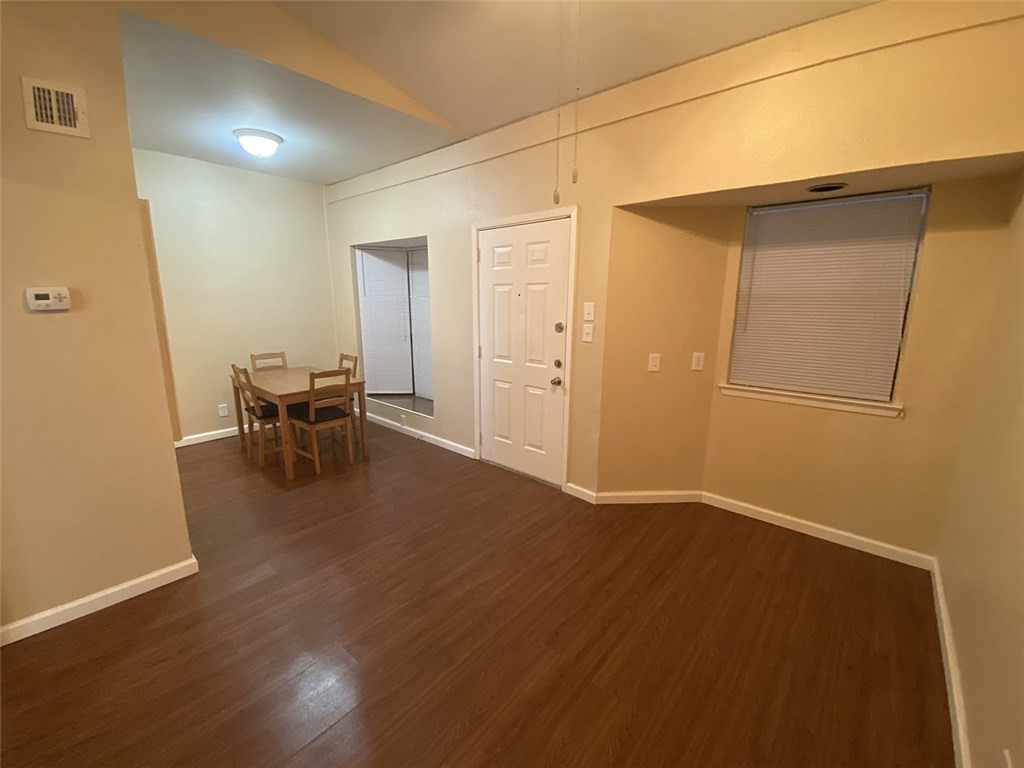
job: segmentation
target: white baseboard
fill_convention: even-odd
[[[689,490],[673,490],[614,492],[595,492],[567,482],[562,491],[594,504],[680,503],[699,501],[712,506],[766,522],[926,570],[933,571],[935,566],[935,558],[929,555],[848,532],[822,524],[809,521],[708,492]]]
[[[971,768],[971,763],[960,673],[954,638],[943,586],[939,564],[936,559],[933,565],[932,574],[933,591],[945,672],[948,703],[950,713],[956,763],[957,768]]]
[[[465,446],[413,428],[368,412],[367,419],[371,422],[399,432],[470,458],[478,458],[477,451],[471,447]]]
[[[577,485],[571,483],[567,483],[562,487],[563,492],[593,504],[597,504],[597,496],[595,492]]]
[[[214,431],[186,436],[174,443],[176,448],[183,447],[225,438],[230,437],[237,437],[238,433],[237,425],[232,427]]]
[[[933,570],[935,560],[932,556],[821,524],[794,517],[715,494],[704,492],[701,499],[704,503],[796,531],[909,565],[927,570]]]
[[[596,504],[636,504],[702,502],[702,492],[689,490],[668,490],[662,491],[610,492],[596,492]]]
[[[567,483],[562,487],[562,491],[592,504],[634,504],[698,502],[702,500],[702,491],[664,491],[596,492],[571,483]]]
[[[198,572],[198,564],[194,556],[186,560],[109,588],[41,612],[0,627],[0,645],[5,645],[42,632],[160,587]]]

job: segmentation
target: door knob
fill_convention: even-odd
[[[560,386],[562,383],[562,379],[559,377],[555,377],[550,380],[551,384],[555,386]]]

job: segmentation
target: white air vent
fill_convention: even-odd
[[[22,77],[26,122],[29,129],[51,132],[88,138],[90,135],[84,90],[80,88],[31,78]]]

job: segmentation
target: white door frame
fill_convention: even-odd
[[[474,458],[479,460],[482,455],[480,364],[480,350],[481,346],[480,329],[479,263],[479,232],[487,230],[568,218],[570,224],[570,234],[568,262],[566,337],[565,367],[563,377],[563,387],[565,399],[562,430],[562,445],[561,490],[566,491],[568,470],[570,410],[573,369],[572,362],[574,331],[576,272],[576,258],[578,231],[578,207],[574,205],[500,218],[473,225],[471,229],[471,251],[473,282],[473,341],[477,351],[474,361]]]

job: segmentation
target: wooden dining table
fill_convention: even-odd
[[[250,370],[254,394],[262,400],[275,404],[278,408],[281,431],[281,446],[286,478],[290,480],[294,478],[294,437],[288,420],[287,405],[308,402],[309,394],[309,373],[324,370],[309,366],[292,366]],[[349,386],[351,394],[359,400],[359,435],[364,459],[369,457],[369,436],[367,426],[367,415],[365,381],[361,379],[350,379]],[[242,447],[246,447],[246,436],[243,421],[243,410],[240,392],[232,377],[232,385],[239,437]],[[319,384],[331,383],[332,379],[320,379]]]

